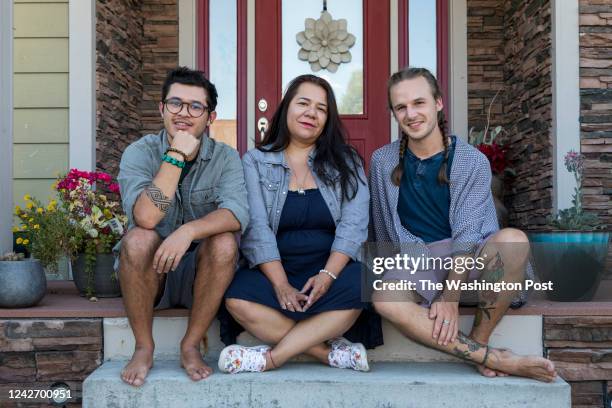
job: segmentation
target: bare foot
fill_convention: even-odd
[[[536,356],[518,356],[508,350],[503,350],[491,348],[487,365],[487,367],[493,370],[502,372],[517,376],[532,378],[544,382],[551,382],[556,378],[556,373],[553,362],[545,358]]]
[[[487,377],[491,378],[496,377],[506,377],[510,375],[501,371],[495,370],[494,370],[483,365],[477,365],[476,367],[479,373],[484,376]],[[504,348],[500,348],[499,351],[506,351],[508,350]]]
[[[194,381],[198,381],[207,378],[214,371],[204,363],[200,352],[199,347],[195,347],[181,346],[181,365],[186,371],[188,376]]]
[[[489,378],[496,377],[507,377],[509,374],[499,371],[494,370],[482,365],[477,365],[476,367],[479,373],[484,376]]]
[[[131,385],[138,387],[144,384],[146,376],[153,365],[153,349],[145,348],[136,348],[130,361],[123,369],[121,372],[121,377],[123,381]]]

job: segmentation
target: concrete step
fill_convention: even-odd
[[[542,315],[506,315],[493,332],[490,342],[491,346],[508,348],[519,354],[528,355],[543,355],[542,330]],[[387,322],[383,320],[384,345],[368,352],[369,360],[375,362],[407,362],[458,361],[455,357],[427,348],[408,339]],[[187,325],[187,317],[155,317],[153,329],[156,345],[155,356],[156,360],[179,360],[179,343],[185,332]],[[134,348],[134,339],[127,318],[104,318],[104,361],[124,361],[130,359]],[[216,320],[208,332],[208,349],[205,355],[215,360],[224,346],[220,340],[218,323]],[[462,314],[460,322],[461,330],[469,333],[474,317]],[[238,339],[239,344],[250,345],[261,344],[261,342],[244,332]],[[306,361],[306,358],[297,358],[296,361]]]
[[[192,382],[180,367],[178,361],[157,361],[142,388],[135,388],[123,383],[119,376],[123,362],[106,362],[87,378],[83,385],[83,408],[112,407],[215,407],[285,407],[289,408],[306,407],[397,407],[426,408],[437,407],[470,408],[500,407],[509,408],[570,408],[570,386],[561,379],[549,384],[527,379],[512,377],[486,378],[478,374],[474,368],[466,364],[448,363],[371,363],[371,371],[367,373],[336,369],[317,364],[303,363],[291,363],[278,370],[264,373],[244,373],[233,375],[219,373],[213,361],[216,373],[204,381]]]

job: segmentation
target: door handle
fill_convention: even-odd
[[[262,117],[258,120],[257,125],[257,127],[260,133],[260,140],[263,140],[265,133],[268,127],[268,122],[267,118],[263,117]]]

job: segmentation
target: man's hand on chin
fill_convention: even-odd
[[[179,150],[189,157],[193,156],[197,150],[199,146],[201,141],[189,132],[181,130],[178,130],[174,136],[171,141],[171,147],[175,149]]]

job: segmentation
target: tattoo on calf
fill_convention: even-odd
[[[465,360],[475,361],[472,353],[476,352],[488,346],[479,343],[460,332],[459,332],[457,336],[457,340],[461,345],[467,346],[467,350],[461,350],[457,347],[454,347],[453,352],[454,355]]]
[[[158,209],[164,213],[167,213],[173,201],[163,193],[160,188],[153,183],[145,189],[147,195],[151,201]]]
[[[495,305],[499,297],[499,293],[491,290],[489,291],[483,291],[479,294],[480,300],[477,307],[474,323],[475,327],[479,326],[484,318],[491,320],[491,315],[490,311],[496,309]],[[482,277],[482,279],[488,282],[500,282],[504,277],[504,264],[498,251],[491,262],[487,266],[487,268]]]
[[[502,260],[499,252],[497,252],[494,257],[494,258],[487,266],[486,272],[482,278],[489,282],[499,282],[503,279],[504,275],[504,264]]]

